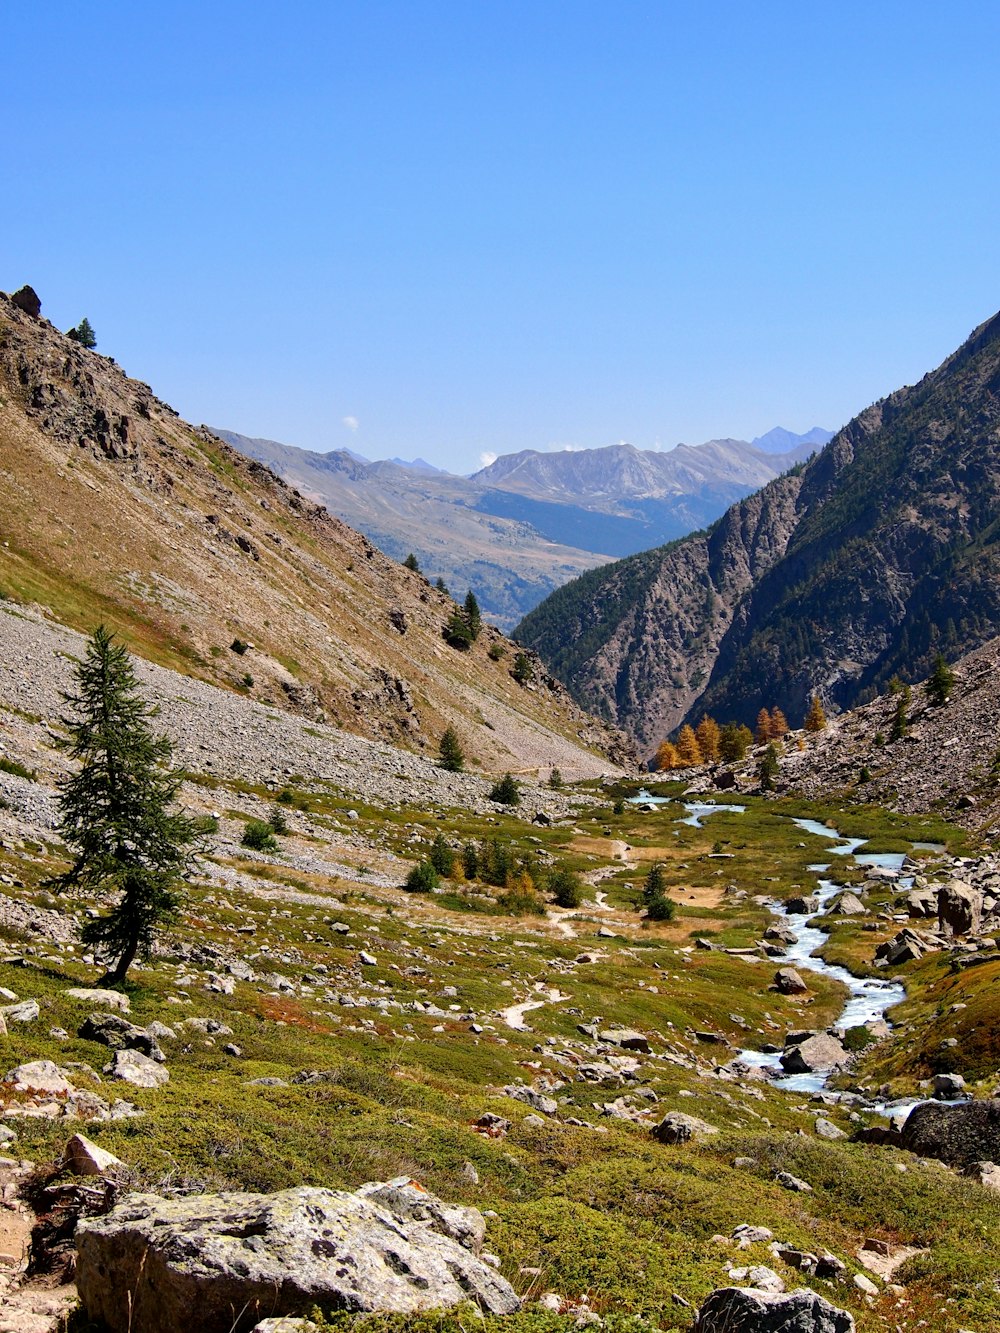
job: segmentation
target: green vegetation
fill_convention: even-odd
[[[68,330],[67,337],[89,349],[95,348],[97,344],[96,334],[87,317],[84,317],[77,326]]]
[[[278,844],[275,834],[275,830],[270,822],[257,819],[249,819],[245,825],[241,838],[241,844],[249,849],[261,852],[272,852],[278,850]]]
[[[511,806],[517,806],[521,803],[520,787],[509,771],[490,789],[489,799],[500,804]]]

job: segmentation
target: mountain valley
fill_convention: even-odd
[[[585,574],[547,599],[518,626],[515,637],[537,651],[583,705],[630,731],[647,755],[679,725],[708,714],[752,724],[760,708],[779,705],[798,722],[816,692],[829,710],[868,701],[896,675],[912,682],[927,674],[938,652],[951,660],[989,640],[1000,630],[997,531],[1000,487],[1000,315],[985,323],[935,371],[868,408],[841,430],[819,454],[732,507],[706,531]]]

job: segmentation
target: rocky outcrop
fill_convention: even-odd
[[[694,1333],[854,1333],[855,1323],[850,1313],[834,1306],[811,1290],[803,1289],[790,1293],[774,1294],[750,1288],[729,1287],[715,1290],[701,1306],[694,1327]]]
[[[176,1333],[177,1329],[196,1328],[202,1333],[245,1333],[265,1317],[304,1315],[313,1309],[409,1313],[472,1301],[486,1313],[505,1314],[518,1310],[520,1301],[507,1281],[477,1255],[486,1226],[477,1210],[445,1204],[406,1178],[364,1187],[356,1193],[304,1187],[269,1195],[233,1194],[170,1199],[136,1194],[104,1217],[86,1220],[78,1229],[78,1286],[82,1306],[92,1320],[105,1322],[111,1333]]]
[[[984,1161],[1000,1162],[1000,1098],[977,1100],[958,1105],[946,1105],[934,1102],[924,1102],[912,1109],[901,1131],[900,1145],[921,1156],[934,1158],[967,1170]]]

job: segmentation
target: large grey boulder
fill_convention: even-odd
[[[408,1313],[474,1301],[486,1313],[508,1314],[521,1305],[509,1282],[477,1256],[485,1225],[477,1210],[446,1205],[407,1179],[367,1185],[356,1193],[301,1186],[270,1195],[242,1193],[169,1199],[136,1194],[103,1217],[85,1220],[77,1230],[77,1283],[82,1307],[93,1321],[104,1321],[110,1333],[173,1333],[186,1327],[204,1333],[247,1333],[263,1318],[303,1315],[313,1309]]]
[[[951,1105],[930,1101],[919,1104],[912,1109],[901,1131],[901,1146],[921,1156],[935,1158],[954,1166],[971,1169],[979,1161],[1000,1161],[1000,1097]]]
[[[979,931],[982,919],[983,893],[960,880],[951,880],[938,891],[938,919],[940,931],[958,935],[974,934]]]
[[[114,1078],[122,1080],[141,1088],[156,1088],[169,1081],[169,1073],[163,1065],[136,1050],[116,1050],[112,1061],[103,1070]]]
[[[818,1033],[786,1048],[779,1059],[785,1072],[792,1074],[816,1072],[822,1070],[843,1068],[849,1060],[849,1054],[837,1039],[826,1033]]]
[[[854,1333],[855,1323],[850,1313],[833,1305],[812,1291],[804,1288],[791,1293],[773,1294],[749,1288],[728,1287],[713,1291],[700,1308],[694,1327],[694,1333]]]

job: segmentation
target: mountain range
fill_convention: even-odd
[[[469,478],[435,470],[421,459],[368,462],[349,450],[319,453],[214,427],[217,437],[259,462],[360,531],[395,559],[414,552],[423,570],[443,580],[459,597],[472,587],[485,613],[497,624],[509,628],[554,589],[591,568],[700,528],[723,512],[728,505],[793,466],[831,436],[817,427],[801,438],[779,428],[753,445],[737,440],[717,440],[698,446],[681,445],[667,452],[639,450],[630,445],[546,453],[530,450],[503,456]]]
[[[925,675],[938,651],[952,659],[978,646],[1000,631],[1000,315],[977,328],[962,347],[916,385],[900,389],[859,414],[813,458],[734,505],[706,531],[591,572],[553,594],[520,624],[515,637],[536,650],[585,706],[626,728],[647,751],[685,720],[697,720],[703,713],[752,723],[760,707],[780,705],[792,720],[800,719],[814,691],[831,708],[847,708],[872,698],[895,674],[911,681]]]

